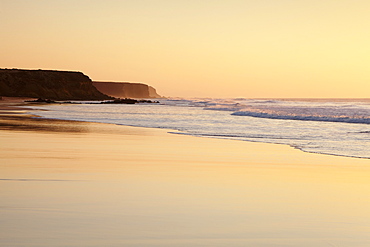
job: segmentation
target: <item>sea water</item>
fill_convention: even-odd
[[[75,102],[79,104],[55,104],[30,107],[38,111],[31,112],[44,118],[98,122],[132,126],[169,129],[171,133],[246,141],[283,144],[289,145],[306,152],[353,157],[362,158],[370,158],[370,100],[364,99],[309,99],[246,99],[242,98],[230,99],[213,99],[209,98],[199,99],[168,98],[159,100],[159,103],[130,105],[124,104],[96,104],[99,102]]]

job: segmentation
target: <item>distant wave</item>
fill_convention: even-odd
[[[230,115],[241,116],[245,116],[261,118],[277,119],[288,120],[314,121],[332,122],[353,123],[366,124],[370,124],[370,118],[368,117],[353,117],[331,116],[317,116],[289,115],[283,115],[267,113],[262,112],[242,111],[238,111],[233,113]]]
[[[218,105],[205,107],[204,110],[208,110],[223,111],[238,111],[243,108],[243,107],[238,104],[235,104],[231,105]]]
[[[255,101],[250,101],[250,103],[254,103],[265,104],[270,104],[281,103],[281,101],[275,100],[253,100]]]

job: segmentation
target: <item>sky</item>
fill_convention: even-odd
[[[0,68],[47,69],[81,71],[96,81],[122,81],[146,83],[156,88],[160,95],[175,97],[236,97],[259,98],[366,98],[370,96],[370,0],[155,0],[0,0]]]

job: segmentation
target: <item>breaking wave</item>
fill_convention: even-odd
[[[337,116],[327,116],[293,115],[286,115],[274,114],[262,112],[243,111],[239,111],[231,114],[231,115],[240,116],[245,116],[263,118],[275,119],[288,120],[314,121],[335,122],[351,123],[370,124],[370,117],[359,117]]]

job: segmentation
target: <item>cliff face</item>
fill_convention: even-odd
[[[149,87],[149,94],[150,98],[158,98],[163,97],[161,96],[158,94],[157,95],[156,89],[150,86]]]
[[[156,93],[156,90],[152,87],[145,84],[138,83],[118,82],[95,82],[94,80],[93,84],[99,91],[110,96],[111,96],[119,98],[157,98],[162,97]]]
[[[44,70],[31,70],[9,69],[0,69],[0,96],[20,97],[46,98],[56,100],[103,100],[111,98],[97,90],[93,85],[91,79],[87,76],[80,72]]]

